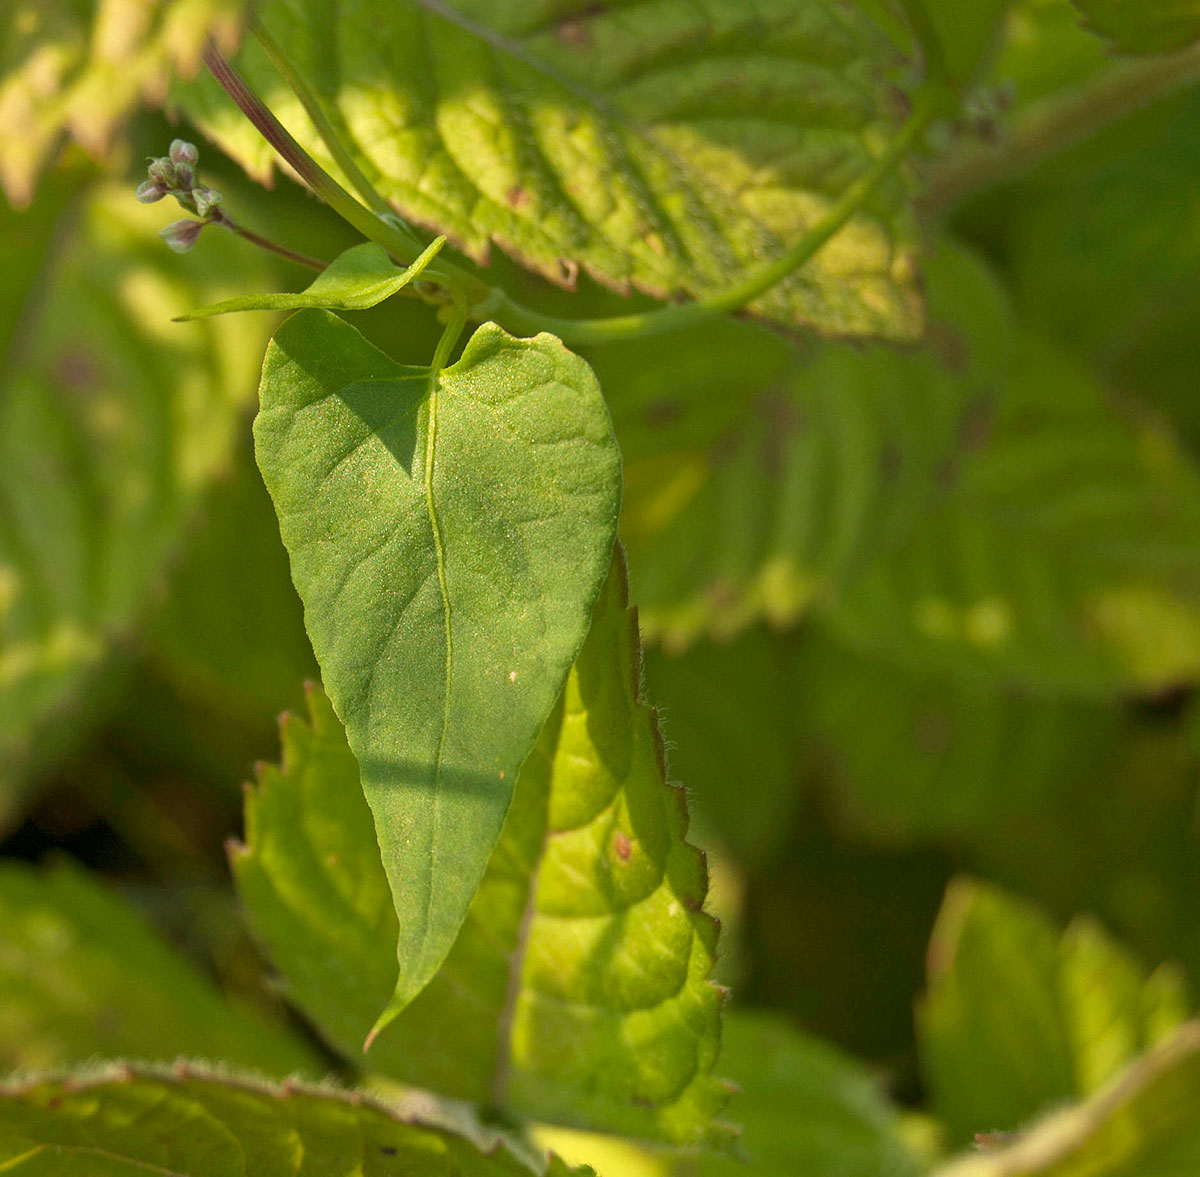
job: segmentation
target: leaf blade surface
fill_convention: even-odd
[[[549,336],[517,341],[490,324],[479,328],[456,364],[440,373],[398,366],[331,314],[309,310],[293,317],[278,333],[266,359],[255,435],[257,459],[275,503],[317,660],[358,759],[400,920],[400,973],[390,1014],[412,999],[440,966],[466,913],[502,824],[518,774],[582,644],[614,541],[620,493],[620,460],[605,404],[589,368]]]

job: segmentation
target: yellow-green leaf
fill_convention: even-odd
[[[341,320],[324,311],[302,311],[276,334],[265,361],[255,433],[257,460],[275,505],[322,677],[359,762],[399,920],[399,976],[384,1021],[413,999],[439,968],[457,935],[502,827],[518,774],[560,692],[581,645],[611,557],[620,499],[620,458],[606,406],[590,368],[550,335],[519,341],[490,324],[479,327],[455,364],[441,371],[397,365]]]
[[[882,151],[898,114],[885,78],[897,55],[870,21],[840,0],[720,0],[698,4],[527,3],[521,0],[398,0],[382,8],[371,0],[339,0],[334,5],[278,0],[258,6],[261,21],[324,106],[357,166],[404,217],[436,230],[480,261],[494,244],[554,280],[571,286],[580,268],[615,289],[637,288],[660,296],[713,293],[799,238]],[[757,312],[785,325],[810,325],[826,333],[913,338],[921,320],[903,182],[893,181],[801,271],[755,302]],[[186,113],[255,174],[270,175],[271,153],[228,100],[207,80],[177,95]],[[337,170],[302,108],[256,42],[236,60],[250,83],[321,165]]]
[[[364,1065],[385,1075],[532,1118],[681,1143],[727,1140],[727,1130],[711,1121],[729,1093],[712,1075],[719,1037],[721,993],[707,980],[715,952],[717,926],[703,911],[707,882],[703,857],[687,843],[684,793],[666,785],[654,712],[640,699],[637,629],[626,605],[623,566],[617,563],[597,607],[594,623],[559,704],[523,770],[500,842],[450,955],[430,984],[376,1040]],[[285,723],[283,768],[266,770],[247,800],[247,843],[232,859],[240,891],[253,928],[284,977],[288,994],[346,1057],[363,1061],[358,1047],[394,984],[395,964],[387,950],[397,927],[353,756],[327,700],[313,695],[311,726],[291,718]]]

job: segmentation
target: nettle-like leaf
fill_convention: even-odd
[[[1113,40],[1119,49],[1134,53],[1156,53],[1182,48],[1200,38],[1200,0],[1074,0],[1076,6],[1084,15],[1088,24],[1097,32]]]
[[[902,1142],[897,1112],[890,1106],[874,1077],[844,1053],[801,1033],[777,1016],[744,1013],[731,1015],[725,1023],[722,1061],[739,1087],[730,1110],[744,1128],[738,1146],[745,1159],[714,1155],[687,1157],[674,1166],[679,1177],[732,1177],[747,1173],[760,1177],[917,1177],[918,1167]]]
[[[998,1143],[977,1154],[938,1169],[935,1177],[1084,1177],[1178,1177],[1198,1171],[1200,1155],[1200,1022],[1191,1022],[1179,1028],[1172,1037],[1131,1066],[1104,1089],[1082,1105],[1053,1114],[1011,1144]]]
[[[417,279],[446,241],[439,237],[408,267],[402,268],[395,265],[382,247],[372,242],[350,247],[340,255],[302,292],[290,293],[244,295],[197,309],[179,317],[183,321],[239,311],[316,309],[363,310],[377,305]]]
[[[212,36],[229,51],[238,43],[243,0],[23,0],[9,0],[0,29],[0,186],[15,204],[28,204],[40,174],[67,133],[97,156],[107,151],[114,131],[142,97],[161,101],[175,72],[191,77],[197,72],[206,40]]]
[[[301,1071],[313,1074],[321,1069],[314,1056],[285,1030],[229,1003],[130,909],[83,870],[65,863],[43,873],[11,861],[0,868],[0,1068],[30,1071],[67,1066],[102,1055],[169,1061],[182,1055],[207,1057],[280,1075]]]
[[[324,311],[298,313],[276,334],[265,361],[255,433],[257,459],[275,504],[322,677],[358,757],[399,919],[399,977],[387,1017],[402,1008],[439,969],[464,919],[504,820],[521,765],[533,747],[583,641],[610,560],[620,499],[620,456],[600,389],[588,366],[550,335],[518,341],[491,324],[478,329],[456,364],[440,372],[397,365],[341,320]]]
[[[746,324],[681,333],[632,347],[597,350],[594,359],[609,397],[626,461],[626,494],[622,524],[646,631],[674,649],[705,635],[727,637],[759,618],[780,625],[793,623],[815,603],[834,596],[873,556],[894,546],[922,515],[945,480],[956,452],[972,438],[973,412],[1000,377],[1009,346],[1011,316],[995,282],[979,261],[962,249],[945,242],[927,262],[932,344],[918,352],[817,343],[801,351],[777,342],[761,345]],[[710,373],[690,388],[687,373],[706,367]],[[756,354],[747,369],[741,357]]]
[[[183,1063],[170,1071],[118,1064],[77,1078],[36,1080],[0,1087],[0,1170],[26,1177],[65,1177],[68,1173],[90,1177],[129,1177],[150,1172],[168,1177],[227,1177],[249,1173],[259,1177],[340,1177],[351,1172],[367,1177],[402,1177],[416,1172],[428,1177],[524,1177],[532,1170],[501,1145],[488,1150],[444,1129],[407,1120],[358,1094],[291,1084],[280,1087]],[[588,1177],[589,1168],[571,1169],[552,1156],[545,1177]]]
[[[80,729],[80,713],[114,644],[133,627],[204,490],[229,461],[241,411],[249,402],[268,326],[246,318],[185,327],[170,324],[170,316],[228,289],[230,273],[265,281],[266,270],[229,235],[214,233],[185,265],[164,251],[155,233],[162,213],[133,202],[127,190],[101,188],[79,198],[70,215],[24,222],[21,214],[0,210],[0,228],[15,247],[4,256],[13,280],[0,309],[0,613],[0,822],[16,803],[19,786],[52,760]]]
[[[868,20],[840,0],[717,0],[708,4],[491,3],[478,0],[398,0],[383,12],[368,0],[342,0],[332,7],[278,0],[260,6],[259,16],[290,61],[312,85],[363,172],[404,216],[435,229],[479,261],[494,244],[554,280],[571,284],[579,267],[614,289],[638,288],[659,295],[712,293],[797,239],[869,164],[891,134],[893,102],[882,79],[896,53]],[[798,274],[758,300],[753,309],[781,324],[811,326],[832,334],[913,338],[921,321],[901,183],[893,182]],[[182,109],[253,173],[270,176],[271,153],[215,87],[208,83],[179,91]],[[252,85],[324,167],[336,168],[305,114],[257,44],[249,44],[236,61]]]
[[[1097,696],[1132,690],[1154,691],[1200,676],[1200,476],[1166,430],[1119,414],[1085,371],[1047,345],[1026,336],[1017,348],[1011,383],[980,418],[974,439],[949,472],[947,492],[904,543],[875,562],[821,616],[840,640],[861,650],[873,650],[915,666],[973,673],[1038,690]]]
[[[977,1133],[1016,1130],[1037,1114],[1071,1098],[1091,1095],[1110,1081],[1141,1052],[1165,1038],[1188,1014],[1188,999],[1180,973],[1166,965],[1148,977],[1138,962],[1089,919],[1077,919],[1062,936],[1039,910],[986,884],[959,880],[950,889],[931,942],[929,987],[919,1017],[921,1055],[934,1110],[947,1124],[955,1141],[968,1141]]]
[[[687,841],[683,791],[667,787],[655,719],[639,692],[639,652],[634,615],[626,608],[623,564],[618,560],[599,602],[590,632],[557,706],[520,776],[509,815],[463,929],[438,974],[372,1046],[365,1065],[378,1073],[530,1117],[682,1143],[724,1141],[728,1130],[711,1121],[729,1093],[711,1074],[718,1048],[721,992],[709,982],[718,928],[702,909],[708,884],[703,858]],[[311,698],[312,725],[286,720],[282,769],[267,769],[247,799],[247,846],[233,854],[234,872],[252,926],[286,980],[287,993],[335,1046],[352,1059],[394,984],[395,966],[385,947],[395,938],[396,922],[353,755],[328,702],[318,692]]]
[[[804,631],[796,652],[791,696],[793,737],[805,750],[807,771],[825,782],[841,826],[881,842],[928,841],[953,837],[968,844],[994,841],[1005,821],[1043,813],[1046,799],[1085,782],[1092,797],[1115,764],[1127,726],[1121,706],[1106,701],[1037,699],[990,681],[909,668],[841,646],[816,626]]]

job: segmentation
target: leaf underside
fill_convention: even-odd
[[[531,1171],[502,1146],[485,1152],[470,1141],[439,1128],[405,1121],[359,1095],[292,1084],[281,1087],[181,1063],[171,1070],[119,1064],[81,1078],[36,1081],[0,1088],[0,1171],[26,1177],[138,1177],[152,1172],[163,1177],[340,1177],[351,1172],[367,1177],[526,1177]],[[558,1158],[552,1158],[546,1177],[592,1174],[590,1169],[569,1170]]]
[[[255,430],[257,460],[273,499],[323,680],[358,757],[399,919],[400,972],[390,1014],[403,1007],[436,973],[459,930],[501,828],[519,771],[559,693],[585,636],[614,542],[620,494],[620,458],[604,402],[589,367],[550,336],[518,341],[491,324],[477,329],[458,362],[439,374],[398,366],[331,313],[304,310],[281,328],[267,353]]]
[[[644,0],[612,6],[581,0],[536,4],[471,0],[396,0],[383,14],[371,0],[273,0],[258,15],[295,67],[310,82],[360,169],[401,214],[442,234],[479,261],[494,244],[552,280],[571,285],[579,268],[614,289],[698,295],[720,290],[800,237],[867,166],[891,133],[892,117],[883,77],[896,55],[870,21],[836,0],[717,0],[701,5]],[[827,334],[911,339],[920,333],[921,316],[902,181],[895,180],[799,273],[760,299],[752,309],[781,325],[814,327]],[[176,90],[177,104],[252,174],[270,176],[272,155],[214,84],[206,81]],[[337,170],[301,108],[257,44],[247,44],[235,64],[322,167]]]
[[[654,713],[640,698],[636,624],[625,604],[624,570],[618,562],[597,607],[594,623],[558,706],[521,774],[508,819],[462,930],[441,970],[407,1010],[382,1032],[364,1061],[378,1073],[537,1119],[680,1143],[727,1142],[727,1129],[711,1121],[729,1093],[711,1074],[718,1047],[721,994],[707,979],[714,958],[716,926],[702,910],[707,884],[703,858],[687,842],[683,793],[666,785]],[[266,770],[247,798],[247,842],[232,858],[238,887],[253,928],[284,977],[288,994],[346,1057],[362,1059],[358,1046],[393,984],[394,965],[378,947],[394,937],[396,924],[353,757],[327,700],[318,692],[311,697],[312,726],[290,718],[283,728],[283,768]]]

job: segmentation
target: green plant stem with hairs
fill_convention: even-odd
[[[936,78],[919,90],[908,118],[877,159],[789,249],[776,259],[726,289],[680,305],[671,305],[633,314],[591,319],[575,319],[547,315],[518,302],[500,288],[491,286],[441,257],[426,270],[424,279],[444,285],[465,301],[468,317],[479,322],[489,318],[517,334],[553,333],[569,345],[599,344],[669,332],[745,308],[809,261],[864,205],[910,151],[933,120],[946,109],[950,91]],[[310,188],[347,222],[402,261],[409,264],[425,246],[395,213],[352,160],[311,88],[257,21],[253,29],[286,82],[293,88],[330,153],[368,204],[364,205],[315,162],[211,43],[204,59],[218,82],[265,138]]]

